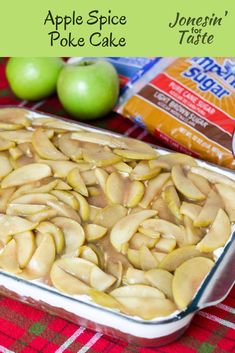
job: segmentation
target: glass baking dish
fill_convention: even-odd
[[[148,321],[135,317],[125,315],[113,310],[102,307],[90,301],[88,297],[83,295],[74,297],[65,294],[37,280],[32,281],[28,281],[6,272],[0,269],[0,292],[5,295],[68,320],[76,324],[81,325],[119,339],[125,340],[133,344],[143,346],[158,346],[167,344],[176,339],[186,330],[197,311],[208,306],[214,305],[222,301],[227,295],[235,282],[235,274],[231,269],[235,269],[235,231],[233,230],[231,235],[225,246],[221,251],[215,264],[200,287],[189,306],[184,310],[176,312],[169,316]],[[59,120],[70,122],[74,128],[105,133],[109,135],[118,136],[121,135],[100,129],[94,128],[90,126],[47,114],[36,112],[28,109],[30,119],[36,119],[40,117],[50,118],[53,117]],[[198,160],[198,164],[207,168],[228,176],[235,181],[235,175],[232,171]],[[166,149],[156,148],[160,154],[170,153]],[[15,108],[17,107],[2,106],[2,108]]]

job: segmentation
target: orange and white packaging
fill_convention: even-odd
[[[180,58],[175,60],[168,66],[156,75],[137,92],[125,101],[119,109],[122,114],[145,127],[159,139],[163,141],[170,147],[181,152],[230,168],[235,170],[235,139],[234,135],[235,125],[235,58],[192,57],[194,58]]]

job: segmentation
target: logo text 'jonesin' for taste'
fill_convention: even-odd
[[[174,17],[173,21],[168,24],[169,28],[173,29],[177,29],[179,34],[179,45],[186,44],[196,45],[201,44],[211,44],[214,42],[215,36],[212,32],[213,28],[223,25],[225,17],[228,15],[228,11],[226,10],[223,16],[217,16],[214,12],[210,16],[188,17],[183,16],[180,12],[177,12],[175,17]]]

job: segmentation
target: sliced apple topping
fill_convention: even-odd
[[[205,199],[205,195],[199,190],[192,181],[192,180],[185,176],[183,169],[179,164],[175,164],[172,168],[171,176],[177,190],[184,196],[189,199],[197,201],[203,200]]]
[[[163,193],[163,197],[167,204],[170,210],[175,217],[180,221],[182,220],[182,216],[180,212],[180,208],[181,204],[180,199],[174,186],[169,186],[165,188]]]
[[[19,267],[22,268],[26,267],[30,260],[36,248],[35,237],[32,231],[26,231],[28,232],[19,233],[13,236],[16,243],[17,251],[17,256]]]
[[[107,228],[104,227],[96,224],[91,224],[85,224],[84,227],[86,239],[89,242],[96,241],[100,239],[104,236],[105,236],[107,232]]]
[[[226,211],[229,216],[231,222],[235,222],[235,188],[232,187],[225,184],[216,184],[215,186],[220,196],[223,201],[224,205]]]
[[[128,215],[124,217],[115,224],[112,229],[110,235],[110,240],[113,246],[119,251],[121,251],[124,244],[128,242],[137,230],[140,224],[146,219],[150,218],[155,215],[156,215],[156,211],[150,210],[147,210],[133,214]]]
[[[60,136],[58,140],[58,146],[62,153],[71,159],[75,161],[82,159],[82,152],[81,143],[78,141],[71,139],[71,133],[65,133]]]
[[[29,183],[45,178],[51,175],[51,171],[50,167],[44,164],[38,163],[32,163],[34,164],[29,164],[19,168],[13,171],[9,174],[2,180],[1,187],[4,188],[15,186],[17,186]]]
[[[188,165],[192,167],[197,165],[197,163],[193,157],[183,154],[179,153],[169,153],[158,157],[157,160],[159,162],[163,162],[165,163],[172,168],[175,165],[179,165],[177,164],[184,165]]]
[[[194,220],[194,226],[197,227],[205,227],[211,224],[214,220],[219,209],[223,207],[223,203],[221,197],[212,189],[209,193],[206,201],[200,212],[196,218]]]
[[[163,186],[167,181],[170,177],[170,173],[163,173],[150,180],[145,190],[144,196],[140,203],[139,203],[141,207],[146,208],[149,206],[149,205],[153,200],[155,198],[159,195]]]
[[[150,284],[158,289],[166,295],[169,299],[173,300],[172,285],[173,278],[174,276],[169,272],[165,270],[161,269],[152,269],[143,274],[146,279]]]
[[[185,309],[196,293],[203,281],[206,276],[215,263],[211,260],[203,257],[195,257],[184,262],[176,269],[173,280],[172,284],[173,296],[176,303],[179,309]]]
[[[171,272],[176,270],[182,263],[189,259],[194,257],[203,256],[201,252],[197,249],[195,245],[190,245],[175,249],[166,256],[163,259],[159,264],[159,268],[164,269]]]
[[[46,276],[49,272],[53,264],[55,259],[56,251],[55,244],[52,235],[48,234],[44,234],[42,240],[39,245],[36,249],[29,262],[25,268],[23,273],[21,274],[27,278],[40,278]]]
[[[66,156],[57,149],[49,139],[47,135],[43,130],[42,128],[39,128],[34,131],[32,138],[32,143],[35,150],[41,158],[52,160],[66,160],[69,158]]]
[[[0,267],[5,270],[13,273],[17,274],[21,273],[21,269],[20,269],[18,260],[17,255],[17,245],[15,240],[13,239],[6,244],[5,248],[1,251],[0,256]]]
[[[229,237],[231,233],[231,226],[229,218],[223,209],[219,209],[216,216],[214,221],[212,224],[210,229],[203,239],[197,244],[197,248],[202,252],[211,252],[220,247],[224,246]]]
[[[69,173],[67,177],[67,181],[70,186],[76,191],[80,193],[85,196],[88,196],[88,193],[87,188],[84,182],[84,181],[81,176],[78,169],[77,168],[73,168]]]
[[[77,254],[79,247],[83,245],[85,240],[85,234],[83,229],[79,223],[72,219],[71,219],[64,217],[56,217],[51,220],[52,223],[62,230],[64,237],[65,244],[65,248],[64,253],[67,254]]]
[[[229,240],[231,232],[231,223],[235,222],[235,179],[226,172],[216,173],[212,167],[208,169],[198,166],[195,159],[180,153],[159,153],[150,146],[141,141],[95,130],[26,111],[25,109],[0,109],[0,268],[27,279],[36,279],[70,295],[86,294],[97,304],[148,320],[172,314],[176,309],[185,309],[192,299],[203,279],[213,266],[214,250],[223,247]]]

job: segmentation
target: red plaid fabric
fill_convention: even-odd
[[[0,295],[0,353],[121,353],[152,353],[156,352],[163,353],[235,353],[235,287],[229,295],[222,303],[199,312],[195,317],[186,333],[177,341],[171,344],[158,348],[141,348],[133,346],[121,341],[108,337],[87,329],[83,327],[77,326],[67,321],[13,300]],[[0,105],[7,105],[12,104],[68,117],[55,96],[46,100],[35,102],[20,101],[13,95],[9,88],[5,75],[5,70],[6,58],[0,58]],[[115,114],[104,119],[93,122],[94,125],[114,131],[152,143],[157,143],[159,142],[139,127],[127,120]]]

